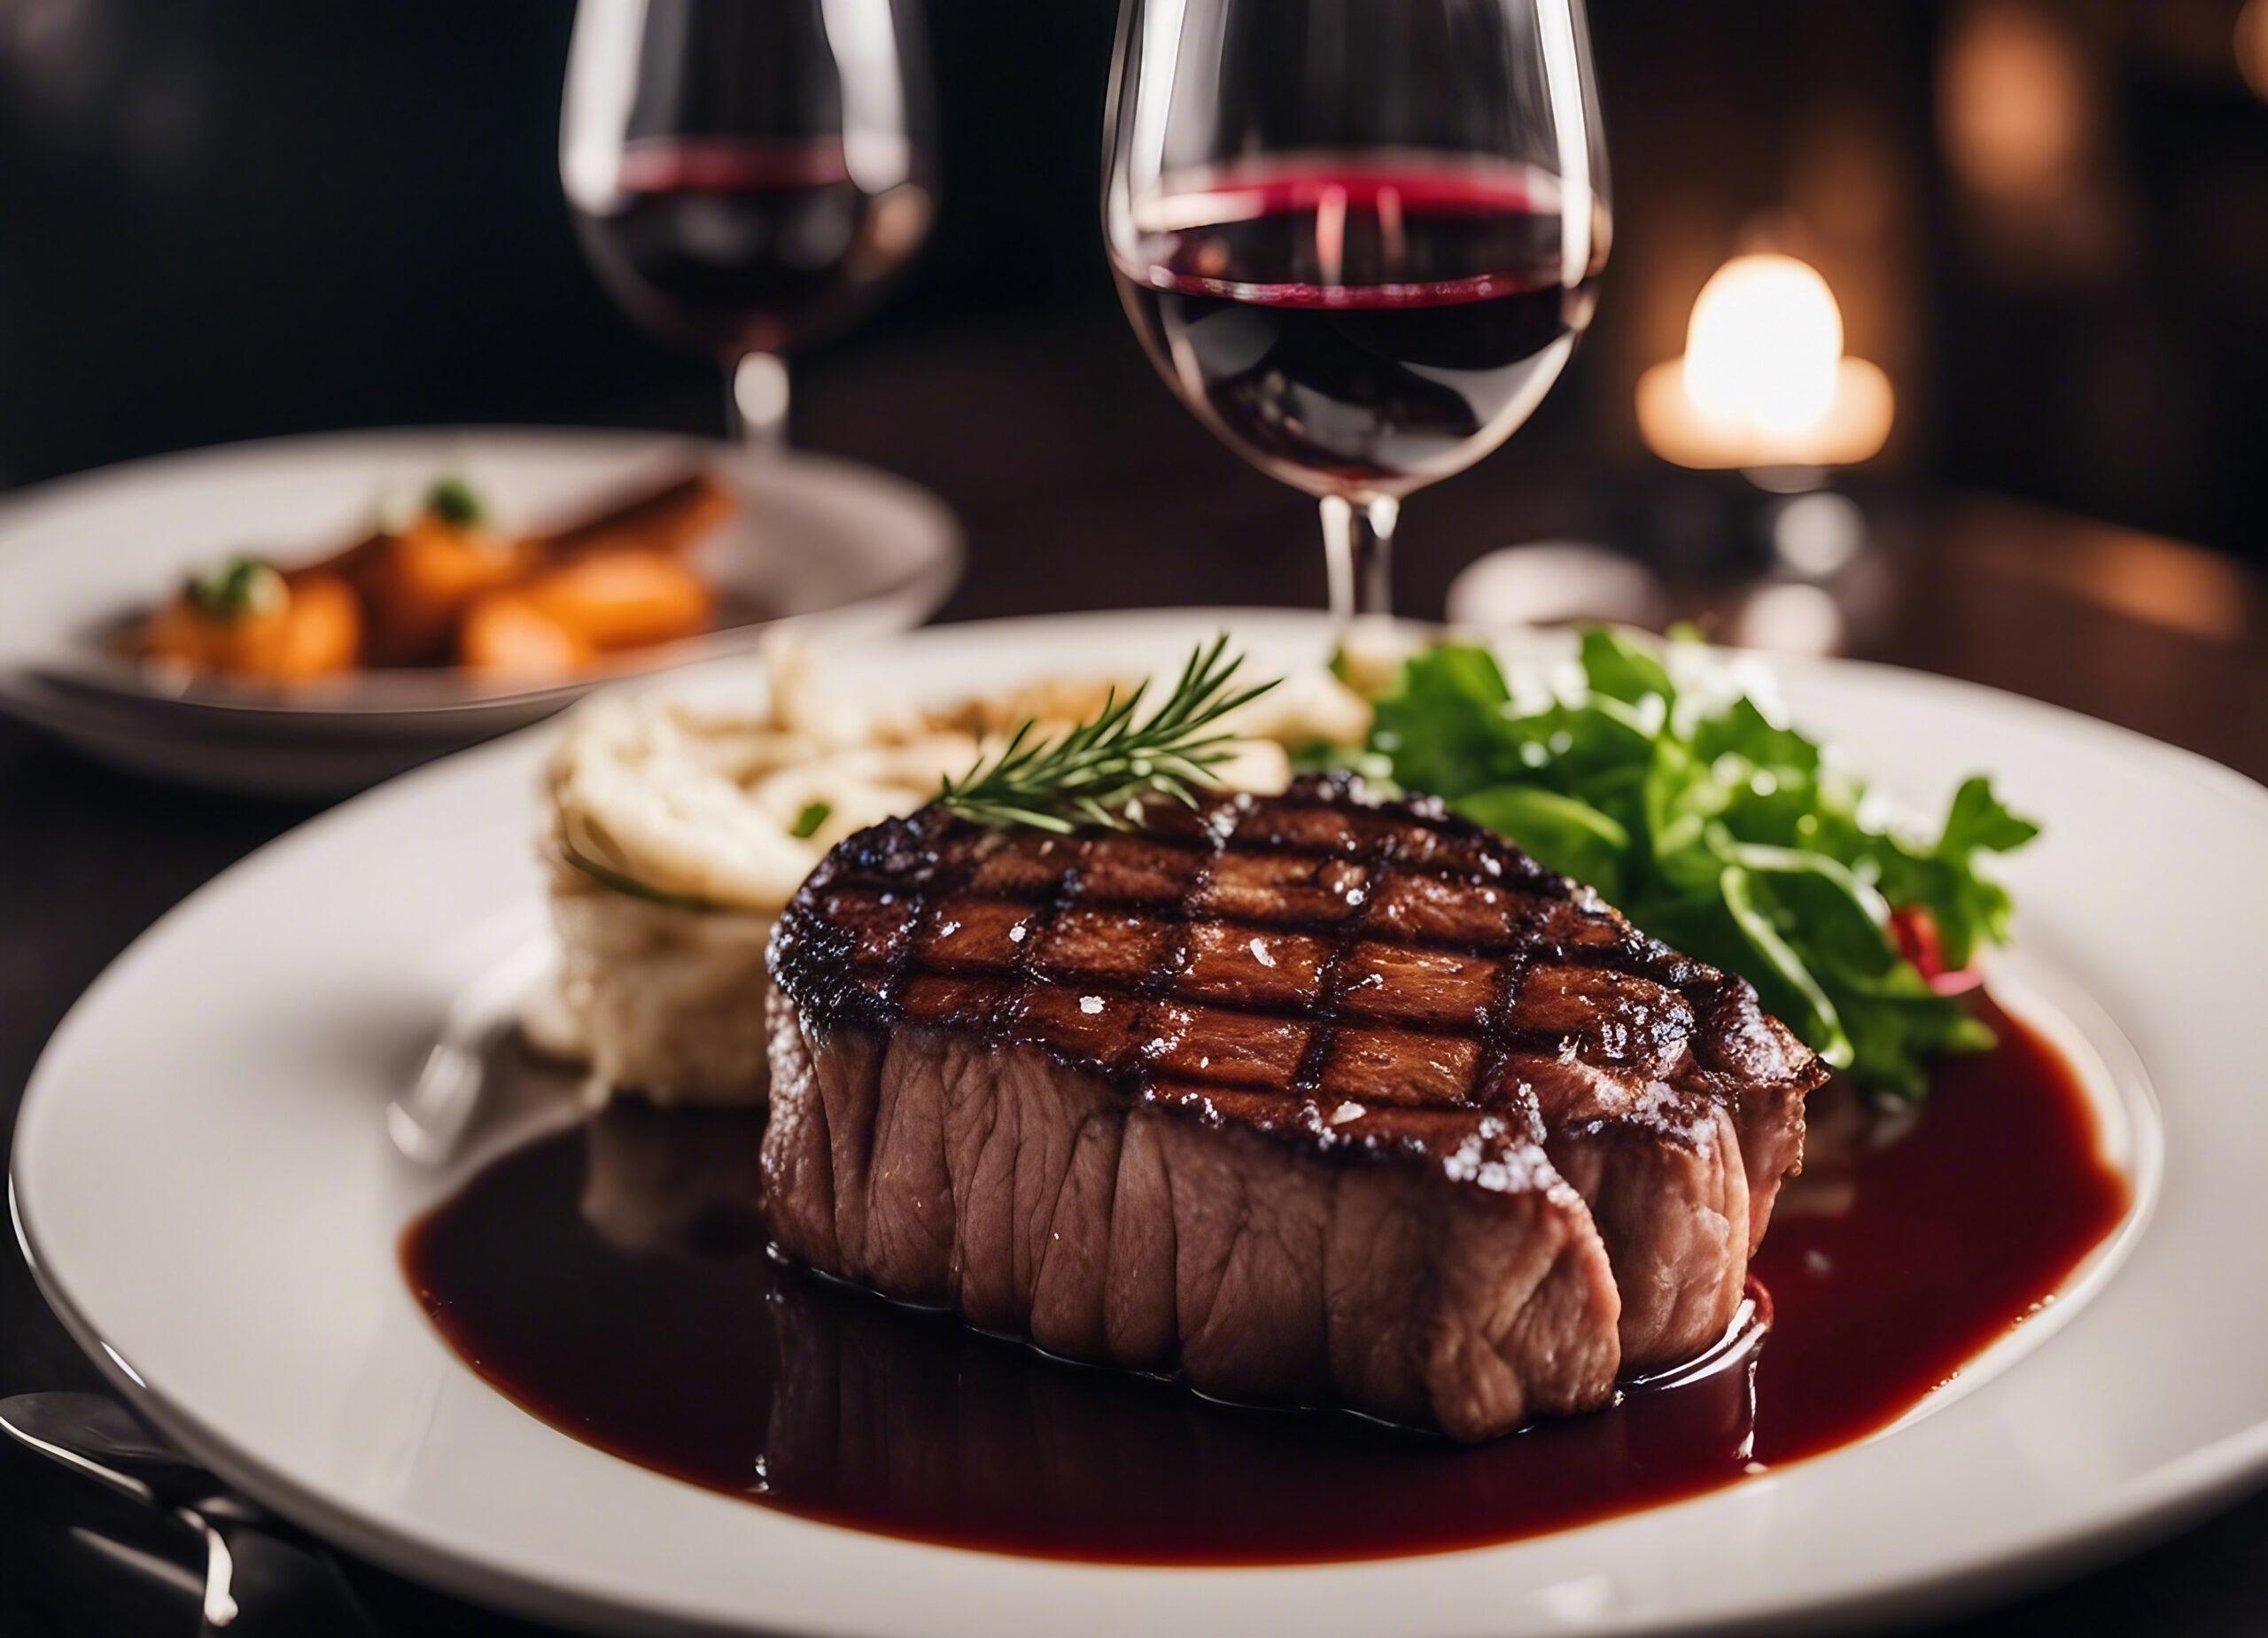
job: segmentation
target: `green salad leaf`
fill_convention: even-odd
[[[1369,744],[1334,759],[1440,796],[1464,816],[1514,839],[1547,866],[1594,885],[1637,924],[1702,959],[1750,979],[1769,1007],[1831,1064],[1873,1090],[1913,1098],[1926,1091],[1926,1060],[1935,1053],[1984,1050],[1993,1039],[1959,994],[1940,992],[1931,979],[1969,967],[1980,947],[2007,941],[2012,908],[2007,890],[1979,868],[1984,858],[2024,845],[2039,828],[2004,806],[1981,775],[1961,786],[1934,840],[1901,834],[1862,810],[1863,786],[1822,755],[1821,746],[1746,695],[1683,700],[1662,648],[1617,632],[1593,628],[1581,638],[1581,686],[1535,702],[1517,702],[1492,654],[1480,647],[1446,643],[1415,655],[1378,699]],[[1908,957],[1915,926],[1932,929],[1931,973]],[[1334,761],[1319,751],[1301,758],[1310,766]]]

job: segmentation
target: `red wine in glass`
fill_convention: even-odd
[[[854,180],[840,139],[669,138],[634,142],[621,152],[610,208],[574,213],[586,253],[610,291],[641,323],[685,345],[727,356],[783,352],[845,322],[859,312],[918,246],[930,214],[928,191],[912,179],[873,193]]]
[[[633,317],[664,338],[717,356],[727,369],[726,418],[735,438],[761,447],[783,439],[789,390],[783,352],[854,318],[918,247],[931,218],[920,32],[908,0],[579,0],[561,113],[561,180],[587,257],[608,290]]]
[[[1317,154],[1213,167],[1191,178],[1168,178],[1131,208],[1133,239],[1112,259],[1122,294],[1140,338],[1185,400],[1237,450],[1280,479],[1316,494],[1397,494],[1464,467],[1498,446],[1550,389],[1589,316],[1608,240],[1605,213],[1588,201],[1569,202],[1558,178],[1534,166],[1449,156],[1378,161]],[[1571,202],[1590,223],[1586,245],[1567,245]]]

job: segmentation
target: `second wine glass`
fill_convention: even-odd
[[[762,445],[784,436],[788,390],[783,353],[857,316],[920,245],[932,214],[919,40],[906,4],[878,0],[583,0],[577,15],[562,111],[562,179],[586,254],[610,292],[632,316],[665,339],[718,356],[728,372],[727,414],[734,436]]]
[[[1115,276],[1137,332],[1167,380],[1196,414],[1248,461],[1320,500],[1338,624],[1390,610],[1390,549],[1401,497],[1488,454],[1522,423],[1556,380],[1589,317],[1610,237],[1605,167],[1581,0],[1124,0],[1107,126],[1105,229]]]

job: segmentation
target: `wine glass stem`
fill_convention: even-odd
[[[1398,515],[1398,501],[1389,495],[1326,495],[1321,500],[1320,508],[1328,565],[1330,601],[1334,625],[1342,638],[1355,622],[1391,616],[1391,560],[1393,536]]]
[[[726,417],[728,441],[753,450],[776,450],[786,445],[790,380],[784,361],[775,354],[752,352],[737,359],[727,376]]]

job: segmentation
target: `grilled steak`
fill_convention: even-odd
[[[976,1325],[1025,1334],[1051,1352],[1181,1375],[1197,1389],[1230,1398],[1342,1405],[1473,1439],[1604,1401],[1617,1380],[1690,1357],[1724,1333],[1782,1178],[1800,1164],[1803,1098],[1824,1071],[1737,980],[1642,935],[1601,900],[1429,800],[1374,802],[1351,780],[1303,780],[1281,798],[1217,797],[1198,811],[1156,810],[1142,834],[990,832],[932,810],[850,837],[812,874],[777,927],[771,952],[773,1108],[763,1154],[770,1226],[784,1252],[897,1297],[952,1306]]]

